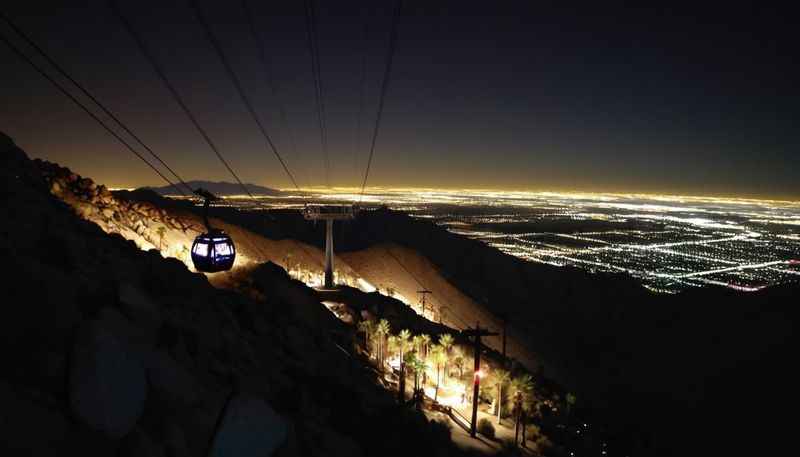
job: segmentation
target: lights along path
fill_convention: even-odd
[[[764,286],[748,286],[700,277],[724,273],[770,268],[780,265],[791,265],[793,261],[785,260],[779,260],[747,264],[739,264],[734,261],[682,252],[663,248],[669,246],[705,245],[733,241],[756,241],[753,236],[741,235],[736,236],[704,240],[656,244],[650,245],[636,244],[580,249],[566,249],[555,245],[540,243],[551,250],[525,249],[526,253],[525,258],[535,261],[542,261],[541,257],[557,258],[575,264],[581,264],[599,268],[606,271],[615,271],[627,273],[637,277],[654,277],[673,281],[680,284],[690,285],[684,280],[695,279],[704,284],[719,285],[745,291],[752,291],[761,290]],[[610,263],[576,257],[576,255],[596,253],[600,251],[610,251],[623,252],[629,249],[652,251],[678,257],[685,257],[712,263],[731,265],[726,267],[683,273],[664,273],[624,267]],[[495,246],[504,251],[513,251],[520,247],[515,245],[496,243]],[[564,237],[594,242],[599,241],[592,238],[568,235]],[[536,245],[536,242],[520,239],[516,240],[529,245]],[[777,271],[799,275],[800,272],[781,269]],[[513,254],[519,256],[519,251]]]
[[[680,279],[702,276],[735,271],[740,271],[752,269],[757,269],[775,266],[778,265],[788,265],[790,261],[772,261],[758,264],[744,265],[740,265],[733,267],[704,271],[688,273],[680,275],[654,274],[655,276]]]

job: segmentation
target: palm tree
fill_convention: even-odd
[[[499,369],[494,372],[494,375],[496,380],[497,392],[497,398],[496,402],[497,406],[497,423],[500,424],[501,423],[503,398],[503,385],[510,380],[510,373],[503,369]]]
[[[447,333],[446,333],[439,336],[439,343],[445,350],[448,354],[454,342],[454,339],[452,335]]]
[[[371,348],[371,343],[374,337],[373,335],[376,329],[376,325],[374,321],[370,319],[361,321],[358,326],[359,330],[365,332],[365,340],[367,352],[371,358],[373,355],[373,348]]]
[[[390,326],[389,322],[385,319],[381,319],[378,324],[375,330],[379,340],[378,355],[379,368],[382,372],[384,368],[384,363],[386,352],[385,341],[386,337],[390,332]]]
[[[426,334],[419,335],[421,342],[421,346],[423,351],[422,356],[423,363],[427,363],[429,350],[431,339],[430,335]],[[424,387],[427,381],[427,370],[423,372],[423,376],[422,383]]]
[[[534,386],[532,376],[528,374],[522,374],[522,375],[512,378],[509,385],[509,397],[511,397],[511,402],[518,393],[524,398],[532,399],[533,391]]]
[[[463,348],[460,346],[453,346],[453,353],[452,360],[454,365],[459,371],[459,379],[462,380],[464,375],[463,370],[464,370],[464,366],[466,362],[466,357]]]
[[[434,401],[438,401],[438,393],[441,381],[441,376],[442,368],[447,362],[447,355],[445,351],[443,346],[439,345],[435,345],[431,347],[430,356],[432,360],[433,364],[436,368],[437,377],[436,380],[436,387],[435,392]]]
[[[565,399],[566,401],[567,419],[569,422],[572,411],[577,400],[576,396],[572,393],[567,393]]]
[[[407,329],[402,329],[397,337],[397,343],[400,354],[400,377],[398,397],[401,402],[403,402],[405,398],[405,355],[410,347],[411,332]]]
[[[431,342],[431,338],[430,335],[426,334],[420,334],[419,336],[421,341],[421,345],[423,352],[423,357],[427,357],[428,353],[428,350]]]
[[[446,333],[439,336],[439,344],[443,349],[445,353],[446,357],[444,368],[444,374],[445,380],[448,379],[448,365],[450,352],[454,342],[454,337],[450,334]]]
[[[409,352],[406,356],[405,362],[410,368],[414,374],[414,388],[415,390],[419,389],[423,387],[420,382],[421,380],[421,375],[426,370],[427,366],[424,361],[415,354],[416,353]]]
[[[400,351],[401,364],[405,353],[410,349],[411,345],[411,336],[412,338],[411,332],[407,329],[402,329],[397,336],[398,340],[398,347]]]
[[[515,424],[515,440],[520,428],[523,410],[530,410],[533,399],[533,390],[534,388],[532,376],[528,374],[523,374],[510,380],[509,388],[509,400],[512,404]]]
[[[414,375],[414,392],[412,397],[415,402],[415,406],[419,409],[421,409],[421,403],[424,396],[423,386],[420,383],[420,374],[424,373],[427,367],[425,363],[413,352],[407,353],[404,361],[406,365],[410,367]]]
[[[423,340],[421,335],[414,335],[411,339],[411,344],[414,351],[415,352],[416,352],[418,357],[421,357],[422,355]]]
[[[395,353],[399,351],[398,342],[398,337],[394,335],[390,335],[387,337],[386,352],[386,358],[391,358]]]

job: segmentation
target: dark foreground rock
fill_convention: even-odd
[[[163,258],[157,251],[143,251],[130,242],[78,217],[72,208],[52,195],[36,166],[4,135],[0,135],[0,198],[6,215],[0,223],[0,252],[6,268],[0,284],[4,293],[4,310],[0,325],[0,405],[0,455],[165,456],[247,455],[464,455],[451,444],[447,430],[396,404],[391,394],[376,384],[370,373],[352,356],[353,331],[335,318],[308,290],[274,271],[264,277],[258,299],[212,287],[203,275],[190,273],[178,260]],[[114,208],[105,191],[86,182],[85,190]],[[160,219],[173,223],[162,213]]]

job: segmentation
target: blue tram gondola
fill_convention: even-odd
[[[191,256],[195,269],[202,272],[217,272],[230,270],[234,264],[236,253],[235,245],[231,237],[221,230],[217,229],[211,227],[207,216],[209,202],[218,198],[204,189],[199,189],[194,192],[205,199],[203,217],[207,232],[196,237],[191,248]]]

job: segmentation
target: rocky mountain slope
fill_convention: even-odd
[[[0,197],[6,214],[0,226],[0,247],[6,267],[2,282],[6,306],[0,332],[0,351],[5,365],[0,378],[0,451],[4,455],[119,455],[123,456],[266,455],[412,455],[423,449],[431,455],[463,455],[449,442],[449,431],[419,414],[401,407],[348,352],[354,334],[320,303],[314,292],[272,264],[257,265],[249,280],[258,292],[250,296],[213,287],[204,275],[192,273],[182,263],[113,233],[108,235],[99,225],[76,216],[73,208],[51,194],[53,186],[45,182],[39,168],[4,135],[0,137]],[[85,186],[102,209],[113,209],[103,219],[118,230],[134,230],[146,243],[155,244],[150,224],[140,234],[112,208],[106,190]],[[191,227],[147,206],[134,211],[175,230],[191,232]]]
[[[162,255],[178,259],[192,269],[189,251],[193,239],[205,230],[197,207],[190,202],[164,199],[146,190],[109,192],[104,186],[72,173],[69,169],[49,162],[35,161],[54,195],[71,206],[80,217],[92,221],[107,233],[117,233],[134,242],[141,249],[158,249]],[[335,264],[336,282],[371,291],[376,288],[409,304],[419,313],[423,311],[418,305],[417,290],[424,289],[432,291],[425,317],[456,329],[463,329],[479,322],[496,330],[502,329],[501,319],[486,310],[484,305],[453,286],[431,262],[417,252],[394,245],[380,245],[337,255]],[[236,218],[229,217],[237,210],[223,206],[212,208],[212,214],[222,215],[224,219],[211,218],[211,224],[228,232],[236,241],[238,255],[235,267],[247,269],[260,262],[270,261],[285,267],[293,277],[311,285],[320,285],[324,261],[322,248],[290,238],[275,239],[274,221],[262,217],[253,224],[252,230],[243,229]],[[512,325],[508,326],[507,353],[533,371],[549,364],[532,350],[525,337]],[[502,337],[488,337],[485,343],[494,350],[502,351]],[[213,283],[226,284],[228,274],[210,276]],[[548,366],[550,374],[555,374],[554,366]],[[304,230],[311,225],[303,221]]]
[[[142,250],[157,249],[163,256],[177,259],[193,270],[189,251],[195,237],[206,231],[201,213],[193,201],[177,201],[165,199],[148,190],[110,192],[105,186],[71,172],[68,168],[50,162],[35,160],[35,164],[39,169],[52,194],[70,206],[79,217],[95,223],[105,232],[120,235],[124,238],[132,241]],[[269,261],[280,264],[286,268],[294,268],[298,277],[302,276],[310,283],[320,279],[324,258],[323,252],[314,246],[291,240],[272,240],[254,232],[210,216],[212,227],[223,229],[236,240],[237,256],[235,267],[240,268],[250,268],[259,263]],[[336,267],[340,282],[356,286],[358,275],[345,263],[340,263]],[[224,280],[225,275],[214,275],[213,280]]]

